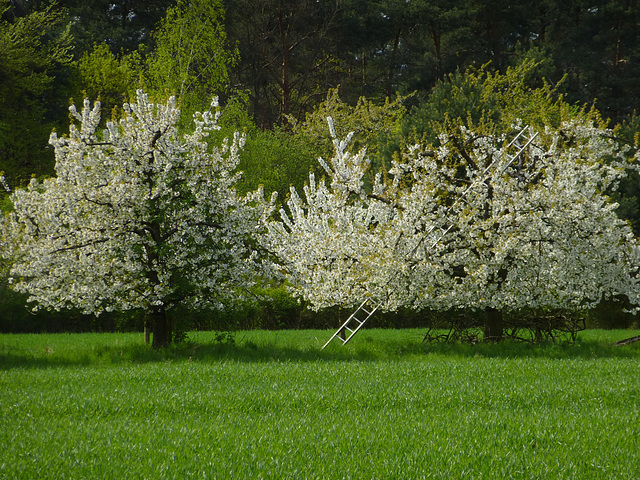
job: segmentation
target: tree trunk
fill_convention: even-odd
[[[391,57],[389,61],[389,65],[387,83],[385,90],[386,98],[391,98],[393,93],[393,79],[395,67],[395,62],[398,49],[400,44],[400,40],[403,27],[399,26],[396,32]]]
[[[168,319],[164,305],[160,306],[154,307],[150,313],[150,320],[153,330],[153,335],[152,348],[157,349],[167,347],[171,340],[171,334]]]
[[[488,306],[485,311],[484,332],[484,336],[485,340],[496,341],[502,340],[503,336],[503,316],[502,311]]]
[[[291,88],[289,75],[290,73],[291,47],[289,43],[288,37],[290,26],[285,20],[283,7],[281,2],[279,12],[279,21],[280,39],[282,51],[281,80],[280,81],[281,90],[280,107],[280,121],[284,124],[286,124],[290,108]]]
[[[436,26],[432,24],[431,27],[431,32],[437,63],[437,72],[439,76],[444,76],[444,70],[443,66],[444,64],[441,49],[441,45],[442,35],[439,30]]]

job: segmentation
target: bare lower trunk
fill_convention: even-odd
[[[489,307],[485,310],[484,333],[485,340],[496,341],[502,340],[503,336],[503,316],[502,311]]]
[[[163,306],[158,306],[153,308],[149,315],[149,320],[152,326],[153,332],[153,336],[152,347],[155,349],[163,348],[167,347],[171,340],[171,331],[165,307]]]

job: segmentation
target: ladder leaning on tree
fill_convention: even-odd
[[[381,306],[382,302],[378,300],[368,297],[362,301],[358,307],[338,329],[324,345],[322,349],[326,348],[336,337],[345,345],[356,334]],[[517,149],[516,153],[512,156],[507,155],[507,161],[500,169],[500,175],[532,144],[533,140],[537,137],[538,133],[534,132],[527,137],[524,133],[530,128],[526,125],[513,139],[506,148],[516,145]],[[435,240],[431,244],[428,249],[433,249],[454,226],[454,222],[447,215],[445,225],[441,227],[432,226],[422,237],[417,244],[405,257],[410,258],[417,250],[426,237],[436,230]],[[484,170],[477,181],[468,186],[446,211],[451,211],[458,201],[464,201],[476,185],[482,183],[486,180],[485,176],[489,171],[500,160],[497,158],[488,166]],[[524,144],[520,141],[524,138]]]

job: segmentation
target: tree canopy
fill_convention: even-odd
[[[595,306],[603,299],[622,294],[633,305],[640,306],[637,269],[640,247],[629,225],[615,214],[617,205],[604,193],[614,188],[630,167],[638,169],[633,150],[620,145],[595,110],[574,110],[548,94],[545,88],[534,91],[523,88],[523,76],[514,71],[485,79],[474,92],[489,105],[503,103],[496,118],[487,108],[480,119],[452,119],[435,125],[437,138],[408,146],[384,176],[379,173],[370,187],[363,179],[370,165],[364,151],[349,153],[350,136],[342,141],[331,126],[336,153],[330,162],[321,161],[328,179],[319,181],[312,175],[302,197],[293,191],[286,210],[281,211],[282,220],[271,224],[272,247],[283,259],[293,291],[319,308],[336,305],[352,307],[369,297],[386,309],[410,308],[444,310],[459,308],[486,311],[485,337],[502,337],[501,312],[524,309],[551,310],[577,310]],[[530,126],[525,126],[516,116],[526,103]]]
[[[220,1],[197,0],[193,1],[179,0],[175,6],[168,9],[165,17],[154,34],[157,46],[148,58],[148,81],[152,89],[157,92],[166,92],[178,96],[184,109],[189,113],[207,106],[202,104],[203,100],[215,93],[224,92],[228,84],[228,68],[233,65],[236,59],[235,51],[227,48],[226,34],[224,27],[224,10]]]
[[[212,111],[196,115],[194,132],[182,135],[176,128],[180,113],[172,98],[167,104],[152,104],[146,95],[139,91],[136,102],[124,106],[125,116],[118,122],[109,122],[102,136],[96,130],[100,120],[99,103],[92,108],[87,100],[81,112],[71,106],[71,112],[79,125],[71,124],[69,137],[50,136],[56,155],[56,176],[40,182],[34,179],[26,190],[16,190],[10,197],[15,208],[4,230],[5,240],[11,247],[13,285],[19,291],[28,292],[38,308],[76,307],[87,313],[139,309],[148,313],[153,324],[154,346],[165,346],[171,339],[171,327],[166,311],[184,302],[193,307],[208,305],[219,308],[242,297],[264,266],[257,256],[252,236],[260,230],[272,207],[263,200],[260,190],[241,197],[236,192],[238,152],[245,140],[239,135],[217,147],[207,144],[207,133],[216,127],[216,119]]]

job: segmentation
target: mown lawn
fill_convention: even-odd
[[[195,344],[158,353],[141,344],[141,335],[117,334],[45,335],[0,335],[0,479],[273,478],[396,478],[640,479],[640,343],[614,348],[610,343],[640,333],[632,331],[584,331],[576,345],[464,345],[422,344],[420,330],[363,330],[345,348],[336,344],[319,351],[332,331],[238,332],[235,345],[216,344],[211,333],[192,334]]]

